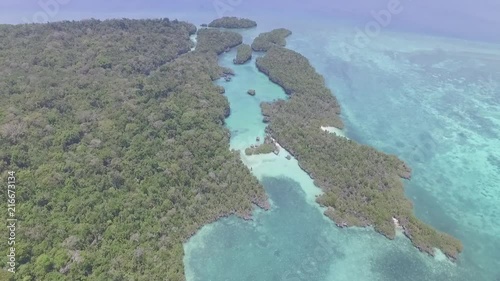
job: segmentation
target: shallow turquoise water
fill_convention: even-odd
[[[323,216],[313,198],[320,192],[293,159],[289,161],[284,158],[287,154],[241,157],[263,184],[271,199],[273,208],[269,212],[256,211],[253,221],[249,222],[230,217],[206,226],[185,245],[185,266],[188,281],[265,280],[496,280],[500,277],[500,155],[500,47],[455,40],[387,32],[371,41],[367,47],[357,48],[352,29],[340,26],[325,28],[281,23],[295,32],[287,46],[304,54],[324,77],[341,102],[348,137],[397,155],[409,163],[414,170],[413,179],[406,184],[407,195],[414,203],[417,216],[437,228],[457,236],[464,242],[465,251],[455,265],[439,255],[433,258],[419,252],[401,234],[393,242],[369,229],[339,229]],[[255,138],[263,135],[265,126],[261,121],[259,102],[285,97],[283,91],[255,69],[254,62],[241,66],[232,65],[233,52],[221,56],[221,64],[233,68],[237,73],[232,82],[217,82],[225,87],[232,111],[226,123],[232,133],[231,148],[242,149],[255,142]],[[272,20],[258,19],[259,29],[244,32],[247,43],[261,31],[278,26]],[[256,89],[257,95],[253,98],[245,93],[250,88]]]
[[[463,41],[394,33],[375,38],[370,47],[362,49],[352,48],[352,34],[342,31],[326,40],[319,54],[329,58],[321,60],[313,58],[313,63],[321,73],[331,75],[327,82],[340,98],[348,125],[350,136],[358,140],[399,156],[410,163],[414,171],[414,177],[407,185],[407,194],[414,202],[417,215],[434,226],[458,237],[464,242],[465,251],[457,265],[473,274],[475,280],[497,280],[500,276],[500,184],[499,166],[500,144],[500,47]],[[296,49],[302,49],[306,56],[316,54],[311,51],[313,47],[304,37],[295,36]],[[331,34],[326,29],[323,34]]]

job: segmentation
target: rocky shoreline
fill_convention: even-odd
[[[234,210],[229,213],[224,214],[220,214],[211,218],[206,221],[206,224],[209,224],[219,220],[223,218],[227,218],[234,215],[244,220],[248,221],[253,220],[253,218],[252,214],[254,210],[250,210],[245,211],[247,212],[242,213],[238,213],[238,212]],[[252,201],[253,204],[259,208],[265,211],[266,211],[270,210],[271,206],[267,197],[265,198],[254,198]],[[185,237],[183,243],[185,243],[197,233],[202,226],[199,226],[201,227],[188,233]]]

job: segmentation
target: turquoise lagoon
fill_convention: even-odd
[[[253,221],[245,221],[233,217],[225,218],[204,227],[185,244],[185,268],[188,281],[305,280],[311,281],[364,280],[500,280],[500,102],[500,46],[392,31],[386,31],[362,47],[356,46],[354,28],[341,24],[310,24],[281,21],[279,26],[271,20],[254,17],[260,23],[259,28],[242,32],[247,44],[259,33],[280,26],[290,28],[294,33],[288,40],[288,47],[305,55],[322,75],[341,103],[347,137],[399,156],[413,167],[413,178],[405,184],[407,196],[414,202],[416,215],[426,222],[461,239],[465,249],[456,263],[452,263],[439,253],[434,257],[421,253],[400,233],[392,242],[368,228],[339,229],[325,216],[313,199],[321,192],[298,166],[296,160],[285,160],[286,150],[277,155],[242,156],[243,161],[261,181],[270,197],[272,209],[268,211],[255,210]],[[265,128],[259,108],[259,102],[286,98],[284,91],[256,70],[254,57],[251,62],[237,67],[231,63],[236,53],[232,51],[220,56],[220,64],[235,69],[236,75],[231,82],[217,81],[224,87],[231,106],[231,115],[227,120],[227,126],[232,133],[231,148],[242,150],[254,143],[257,136],[262,138]],[[246,94],[247,89],[255,89],[257,94],[254,98]]]

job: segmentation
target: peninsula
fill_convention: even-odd
[[[224,31],[216,29],[202,29],[197,32],[197,41],[198,43],[196,51],[206,53],[214,53],[217,55],[219,55],[233,47],[235,47],[241,44],[243,40],[242,35],[231,31]]]
[[[256,64],[259,70],[268,76],[270,80],[281,86],[291,98],[261,105],[262,111],[268,124],[267,132],[296,158],[301,168],[313,178],[315,184],[323,190],[324,194],[317,198],[318,203],[326,207],[325,215],[335,221],[338,226],[372,226],[380,233],[391,239],[395,237],[395,220],[402,227],[405,235],[412,241],[413,245],[422,251],[434,255],[434,248],[438,248],[454,261],[462,250],[461,242],[448,234],[442,233],[425,224],[414,216],[411,202],[405,198],[402,179],[409,179],[411,171],[409,167],[395,156],[386,154],[368,146],[359,144],[351,140],[321,130],[322,125],[343,128],[343,123],[339,116],[340,106],[334,95],[325,85],[324,78],[316,72],[305,57],[298,53],[282,47],[274,46],[263,56],[257,59]]]
[[[254,40],[251,46],[254,51],[262,52],[270,49],[271,47],[278,46],[284,47],[286,44],[286,37],[290,36],[293,33],[289,30],[284,28],[279,28],[271,31],[259,34]]]
[[[233,61],[234,64],[243,64],[249,61],[252,57],[252,49],[250,45],[246,44],[242,44],[237,47],[237,53],[236,57]]]

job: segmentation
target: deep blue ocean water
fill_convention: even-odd
[[[341,102],[347,137],[399,156],[413,167],[413,178],[405,184],[406,194],[413,202],[417,216],[438,229],[462,239],[465,249],[456,263],[452,263],[439,253],[434,257],[421,253],[401,234],[392,242],[368,228],[339,229],[323,215],[314,198],[320,191],[294,161],[283,158],[288,154],[241,157],[263,184],[272,201],[273,208],[267,212],[257,210],[252,221],[243,221],[233,217],[223,219],[205,227],[185,245],[185,265],[188,281],[265,280],[500,280],[500,177],[500,47],[496,45],[390,30],[370,38],[369,43],[361,46],[356,41],[356,26],[340,22],[287,21],[276,18],[258,18],[259,28],[242,32],[248,44],[258,33],[277,27],[287,27],[295,33],[288,39],[288,47],[305,55],[322,76]],[[232,82],[216,82],[225,87],[232,111],[226,123],[232,133],[231,148],[242,149],[255,142],[255,137],[264,135],[264,126],[258,103],[284,97],[283,91],[255,69],[255,60],[239,67],[232,64],[234,51],[221,56],[220,63],[236,70],[236,76]],[[256,97],[245,95],[249,88],[257,89]]]

